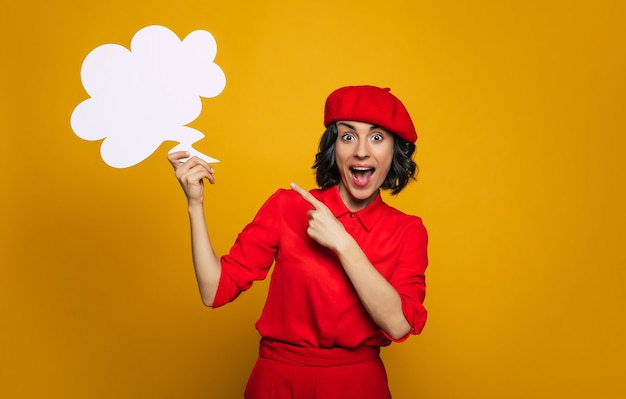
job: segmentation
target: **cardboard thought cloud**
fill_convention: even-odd
[[[130,167],[146,159],[165,141],[175,141],[181,143],[170,151],[186,150],[208,162],[218,161],[195,150],[191,145],[204,137],[200,131],[186,126],[200,115],[202,104],[200,97],[210,98],[219,95],[225,87],[225,76],[221,68],[214,63],[217,50],[216,41],[209,32],[200,30],[192,32],[182,41],[168,28],[154,25],[143,28],[134,35],[129,50],[118,44],[107,44],[97,47],[89,53],[82,64],[81,79],[84,87],[90,98],[80,103],[73,111],[70,123],[75,134],[85,140],[103,140],[101,147],[101,157],[108,165],[118,168]]]

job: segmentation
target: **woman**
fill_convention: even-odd
[[[385,204],[380,197],[380,188],[398,194],[414,176],[417,167],[412,159],[418,134],[404,105],[388,90],[372,86],[347,86],[334,91],[326,100],[324,119],[325,128],[314,165],[319,189],[307,191],[292,183],[290,190],[280,189],[267,200],[251,223],[240,233],[229,254],[219,258],[213,251],[204,218],[203,201],[204,192],[203,179],[215,183],[212,166],[195,157],[183,162],[189,153],[179,152],[168,155],[187,198],[192,236],[193,261],[201,297],[206,306],[217,307],[232,301],[256,280],[264,279],[274,263],[267,300],[256,326],[261,336],[259,356],[246,387],[245,397],[250,399],[291,398],[357,399],[390,398],[386,373],[379,355],[380,347],[404,340],[423,329],[427,313],[423,306],[427,260],[427,234],[420,218],[405,214]]]

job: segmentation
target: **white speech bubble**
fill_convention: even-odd
[[[75,134],[84,140],[102,140],[101,155],[104,162],[113,167],[122,168],[133,166],[149,157],[164,141],[174,141],[180,143],[169,152],[185,150],[209,162],[219,162],[195,149],[191,146],[205,135],[197,130],[186,126],[198,117],[202,109],[201,97],[210,98],[219,95],[224,89],[226,80],[223,71],[214,61],[217,51],[216,41],[209,32],[201,30],[193,31],[182,41],[168,28],[155,25],[140,29],[134,36],[129,50],[118,44],[105,44],[94,49],[86,56],[81,69],[81,81],[90,98],[78,104],[72,113],[70,123]]]

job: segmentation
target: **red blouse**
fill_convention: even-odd
[[[307,235],[308,218],[306,213],[312,206],[293,190],[280,189],[267,200],[254,219],[239,235],[229,254],[221,258],[222,272],[213,307],[218,307],[232,301],[243,291],[249,289],[254,281],[264,279],[274,262],[267,300],[256,327],[262,337],[299,346],[318,348],[355,348],[360,345],[377,346],[389,345],[392,340],[382,329],[375,324],[364,308],[336,256],[332,251],[320,245]],[[412,329],[408,336],[396,341],[403,341],[411,334],[420,333],[426,321],[427,312],[423,305],[425,294],[425,270],[427,266],[427,232],[420,218],[405,214],[385,204],[379,194],[372,204],[357,212],[352,212],[344,205],[335,186],[325,190],[315,189],[310,192],[326,205],[358,243],[372,264],[388,280],[401,296],[403,312]]]

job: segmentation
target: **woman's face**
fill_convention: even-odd
[[[394,139],[393,134],[382,128],[368,123],[353,121],[337,121],[338,135],[336,145],[336,162],[341,178],[338,188],[341,198],[350,210],[356,211],[364,208],[374,200],[390,169],[393,157]]]

